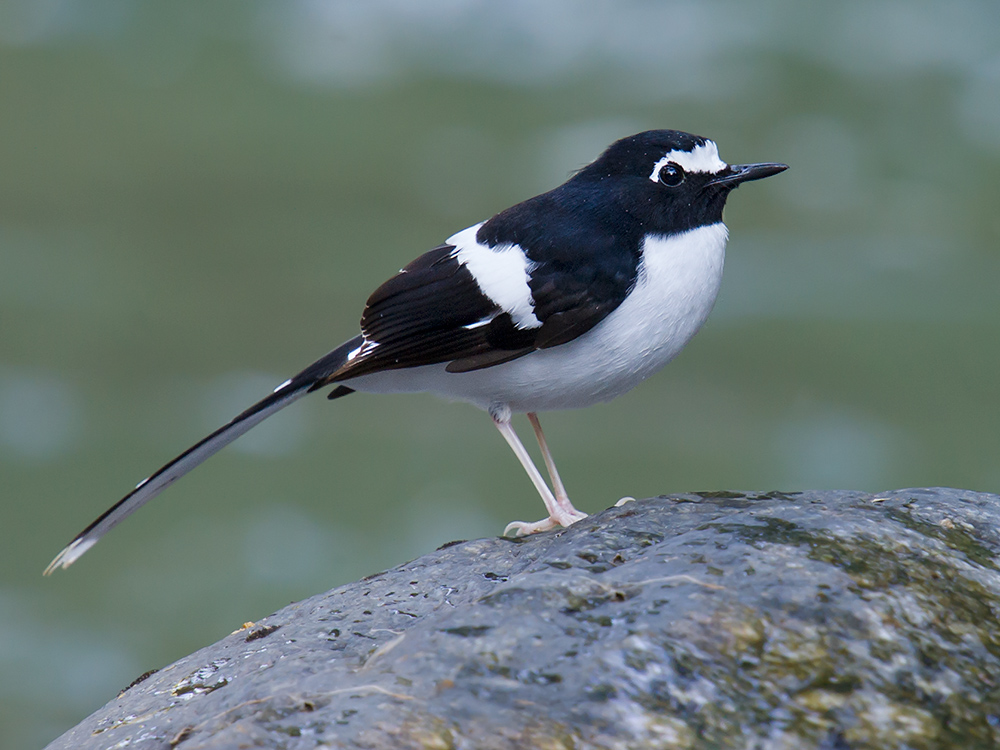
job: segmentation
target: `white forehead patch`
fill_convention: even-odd
[[[692,151],[674,150],[668,153],[656,162],[649,177],[651,181],[657,182],[660,169],[668,163],[673,162],[683,168],[685,172],[696,172],[713,174],[723,169],[728,165],[719,158],[717,145],[713,141],[709,140],[703,144],[696,146]]]

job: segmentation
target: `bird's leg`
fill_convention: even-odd
[[[515,536],[523,536],[550,529],[556,526],[567,526],[580,519],[574,514],[567,512],[557,500],[547,485],[512,427],[510,409],[505,404],[490,408],[490,414],[496,426],[515,454],[539,493],[549,514],[548,518],[532,523],[517,521],[512,522],[505,527],[504,536],[513,531]]]
[[[539,444],[546,467],[552,482],[554,494],[556,501],[565,512],[575,516],[577,521],[588,515],[578,510],[572,505],[556,467],[542,430],[537,414],[530,411],[527,416],[532,426]]]

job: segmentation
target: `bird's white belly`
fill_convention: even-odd
[[[582,407],[610,399],[633,388],[673,359],[705,322],[720,289],[728,231],[722,222],[673,236],[646,239],[636,285],[622,304],[598,325],[573,341],[548,349],[539,350],[510,362],[466,373],[447,373],[443,364],[379,372],[346,381],[345,385],[362,392],[432,392],[447,398],[468,401],[488,410],[492,405],[505,404],[518,413]]]

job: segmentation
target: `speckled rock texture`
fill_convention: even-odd
[[[892,492],[709,493],[652,498],[616,507],[563,530],[516,541],[496,538],[453,544],[391,570],[295,604],[140,681],[49,746],[50,750],[96,748],[475,748],[783,748],[966,748],[1000,748],[1000,572],[1000,496],[948,489],[911,489]]]

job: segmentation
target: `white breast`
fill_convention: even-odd
[[[633,388],[675,357],[707,319],[720,288],[728,230],[721,222],[672,236],[647,238],[644,246],[636,286],[623,303],[594,329],[566,344],[534,352],[511,362],[467,373],[446,373],[443,364],[371,374],[346,382],[354,390],[373,392],[404,392],[429,391],[445,397],[469,401],[487,410],[493,404],[506,404],[514,411],[540,411],[581,407],[610,399]]]

